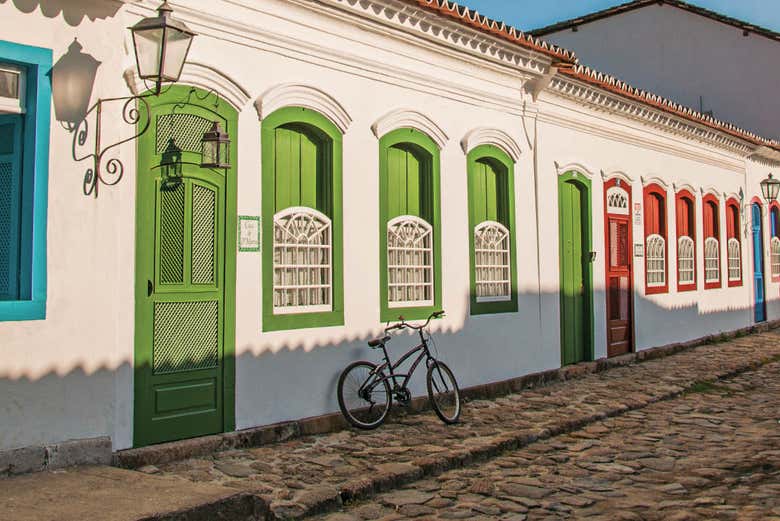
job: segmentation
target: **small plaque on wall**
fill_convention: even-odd
[[[634,246],[634,256],[637,257],[643,257],[644,253],[644,245],[640,243],[635,243]]]
[[[238,229],[238,243],[240,252],[260,252],[260,217],[256,216],[239,216]]]
[[[638,203],[634,203],[634,225],[641,225],[642,221],[641,204],[637,202]]]

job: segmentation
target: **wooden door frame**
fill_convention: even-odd
[[[624,188],[618,184],[625,184],[625,190],[628,195],[628,213],[626,217],[628,232],[628,238],[627,240],[629,249],[627,256],[629,260],[630,310],[629,316],[631,336],[629,347],[629,353],[635,353],[635,326],[634,317],[635,299],[634,282],[633,241],[633,225],[631,216],[632,202],[632,197],[631,184],[618,177],[614,177],[606,181],[603,186],[604,206],[603,208],[605,243],[604,263],[605,267],[605,290],[607,337],[607,357],[609,350],[609,331],[610,301],[608,293],[608,288],[610,244],[609,235],[609,215],[619,215],[617,214],[608,214],[607,195],[607,190],[615,185]]]
[[[585,194],[583,204],[585,216],[582,223],[583,237],[588,245],[587,250],[583,247],[583,251],[592,251],[593,244],[592,225],[592,207],[591,196],[592,182],[584,173],[571,170],[558,175],[557,194],[558,199],[559,251],[559,324],[561,365],[564,365],[564,339],[562,294],[563,282],[563,257],[562,253],[563,227],[563,209],[560,196],[563,186],[570,182],[580,186]],[[588,272],[583,275],[585,290],[587,296],[586,301],[587,311],[585,320],[589,331],[587,337],[586,360],[590,361],[594,360],[594,323],[593,300],[593,262],[587,262],[584,269]]]
[[[220,98],[219,106],[215,109],[208,92],[196,87],[179,84],[168,87],[165,94],[179,96],[183,103],[198,105],[197,100],[208,98],[203,107],[219,114],[229,122],[233,122],[233,128],[225,128],[231,134],[230,161],[231,167],[225,171],[225,190],[224,243],[223,349],[222,366],[223,374],[222,405],[223,409],[222,430],[228,432],[235,430],[235,353],[237,217],[237,166],[238,111],[225,100]],[[144,348],[143,343],[148,341],[140,332],[145,330],[144,309],[147,292],[148,273],[143,272],[148,263],[149,250],[154,250],[156,245],[145,243],[142,247],[142,235],[148,235],[149,220],[148,201],[143,198],[145,191],[142,186],[147,182],[139,173],[143,160],[142,139],[138,139],[136,152],[135,241],[134,330],[133,433],[133,447],[140,446],[138,433],[143,427],[138,413],[143,401],[143,386],[147,380],[139,380],[139,368],[148,362],[142,355]],[[144,103],[137,103],[140,124],[155,114],[154,108],[160,97],[149,97],[150,114],[148,114]],[[196,96],[189,96],[193,88]],[[151,124],[147,132],[154,132]]]

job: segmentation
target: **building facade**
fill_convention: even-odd
[[[337,412],[335,385],[340,370],[353,360],[372,356],[365,343],[401,314],[411,321],[443,308],[447,315],[432,326],[439,353],[465,387],[745,327],[779,317],[780,238],[758,184],[777,166],[779,144],[634,89],[579,65],[572,53],[436,0],[265,0],[175,1],[175,15],[197,32],[179,82],[130,105],[108,99],[145,93],[149,87],[138,77],[128,27],[154,13],[157,3],[83,0],[27,11],[10,2],[0,6],[0,68],[7,69],[0,146],[4,200],[0,220],[9,248],[0,251],[0,347],[0,451],[45,446],[67,440],[108,439],[115,450]],[[201,140],[216,121],[231,137],[228,168],[201,168]],[[103,145],[122,142],[102,156],[98,173],[89,157],[98,136]],[[102,99],[99,128],[92,106]]]

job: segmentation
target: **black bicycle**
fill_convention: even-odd
[[[404,321],[403,317],[399,317],[400,322],[385,328],[385,335],[381,338],[373,339],[367,343],[372,348],[381,348],[386,361],[379,365],[369,361],[357,361],[352,363],[343,370],[338,381],[338,400],[341,411],[350,424],[361,429],[374,429],[381,425],[386,418],[391,406],[393,396],[401,405],[408,405],[411,401],[411,394],[408,384],[418,365],[424,358],[427,366],[426,384],[431,406],[442,421],[448,424],[457,423],[461,410],[461,402],[458,385],[450,368],[431,354],[429,347],[429,340],[424,333],[431,320],[442,316],[445,311],[438,311],[431,314],[423,325],[415,326]],[[421,343],[404,354],[395,364],[391,363],[386,346],[391,337],[388,333],[394,330],[400,330],[407,328],[418,331]],[[399,366],[419,351],[419,354],[410,367],[408,373],[395,373]]]

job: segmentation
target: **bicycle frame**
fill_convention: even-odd
[[[417,367],[425,357],[427,366],[431,360],[435,360],[428,349],[428,345],[423,333],[422,328],[418,332],[420,337],[421,343],[408,351],[394,364],[391,363],[385,344],[380,344],[386,361],[380,365],[372,372],[372,376],[378,374],[386,369],[390,374],[371,382],[371,378],[367,379],[364,385],[370,383],[370,387],[369,391],[379,384],[385,381],[392,380],[394,392],[406,389],[409,382]],[[420,353],[410,367],[408,373],[396,373],[396,369],[418,352]],[[404,378],[400,388],[397,381],[400,377]]]

